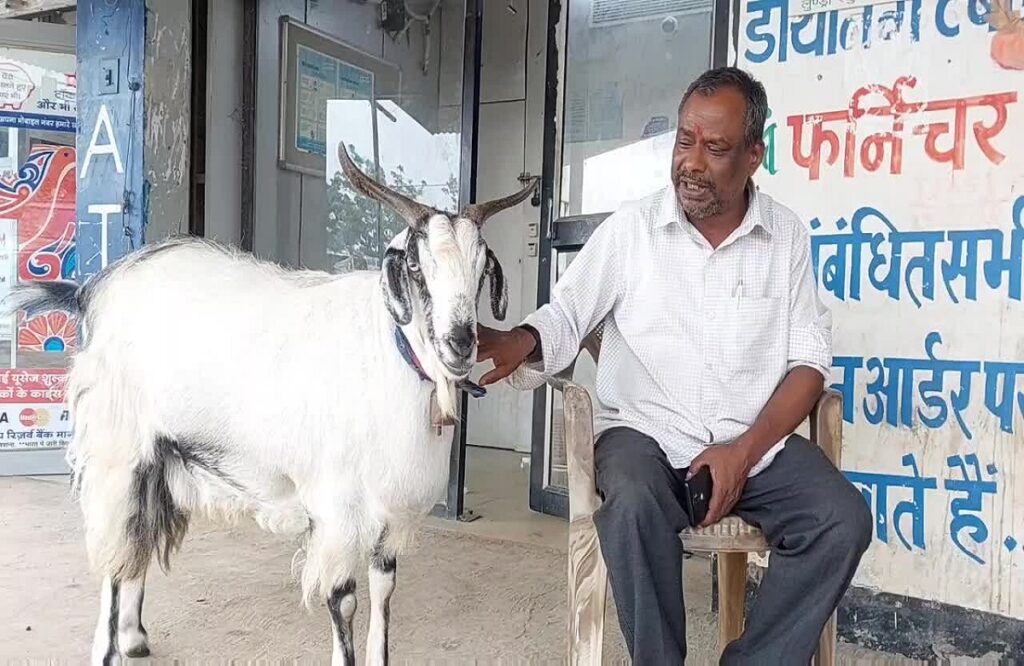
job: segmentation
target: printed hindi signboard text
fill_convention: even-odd
[[[757,185],[795,210],[805,220],[812,237],[812,262],[819,289],[834,318],[833,386],[844,396],[843,471],[860,491],[875,517],[875,538],[853,583],[862,587],[1024,619],[1024,595],[1019,594],[1024,555],[1024,494],[1024,191],[1024,71],[1004,67],[991,56],[995,29],[989,25],[988,2],[904,0],[844,8],[834,1],[823,11],[802,15],[791,0],[740,0],[738,63],[766,85],[771,110],[765,134],[766,154]],[[1011,11],[1020,16],[1022,0],[1013,0]]]

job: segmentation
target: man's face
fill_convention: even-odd
[[[672,179],[680,205],[690,221],[697,222],[729,211],[745,205],[745,186],[761,162],[765,147],[759,142],[753,146],[746,146],[744,139],[746,103],[741,93],[733,87],[725,87],[707,97],[695,91],[680,110],[676,144],[673,152]]]

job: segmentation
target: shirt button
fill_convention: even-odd
[[[713,369],[712,363],[709,362],[705,362],[704,367],[706,370],[710,371],[714,370]]]
[[[707,319],[710,320],[714,320],[715,318],[715,312],[713,311],[709,311],[707,315]]]

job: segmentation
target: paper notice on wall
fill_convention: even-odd
[[[326,155],[327,103],[332,100],[372,99],[373,87],[373,74],[325,54],[299,45],[296,57],[297,82],[296,127],[296,147],[304,152]]]
[[[68,446],[71,440],[73,424],[70,412],[65,403],[66,370],[60,369],[39,369],[35,370],[7,369],[0,372],[0,450],[56,449]]]
[[[615,83],[588,89],[571,90],[568,94],[565,113],[566,119],[566,143],[573,143],[621,140],[623,135],[623,103],[622,94]]]
[[[77,84],[75,72],[76,63],[75,54],[54,53],[3,47],[0,51],[0,127],[14,127],[27,129],[72,132],[77,129]]]

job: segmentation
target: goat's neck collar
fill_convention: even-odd
[[[434,379],[430,377],[423,367],[412,346],[408,338],[399,326],[394,327],[395,342],[399,352],[408,365],[415,371],[422,381],[436,383]],[[486,389],[467,379],[458,381],[456,387],[465,391],[474,397],[481,397],[486,394]]]

